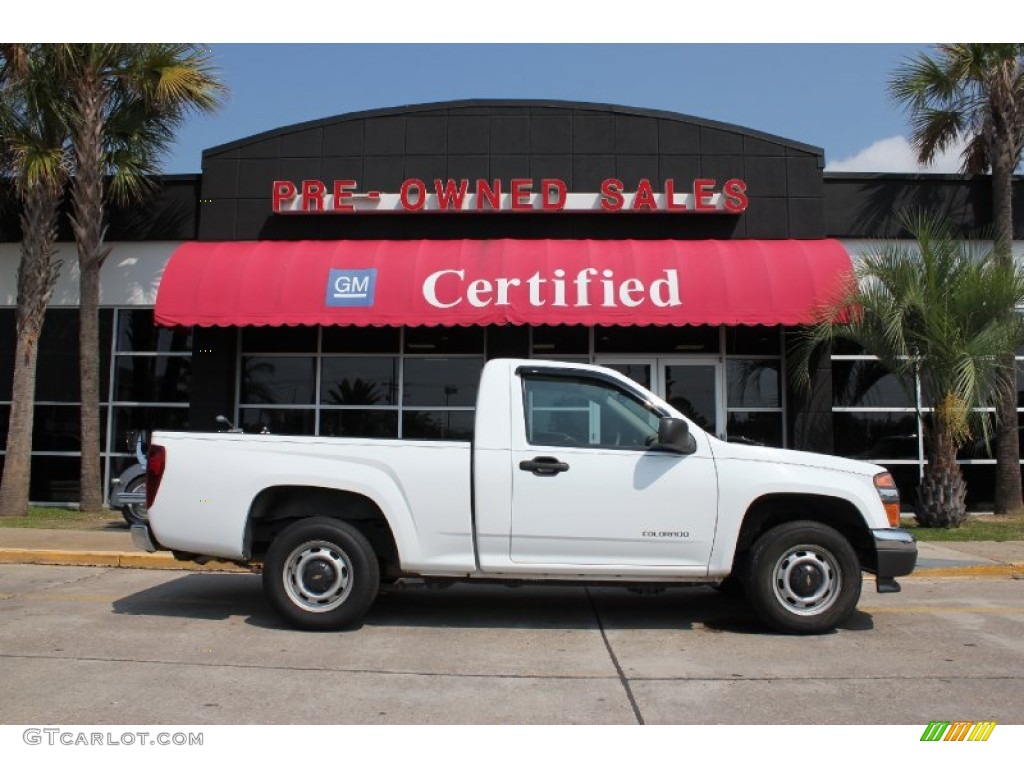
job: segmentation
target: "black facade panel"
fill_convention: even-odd
[[[448,151],[447,138],[447,117],[425,117],[415,116],[408,118],[406,125],[406,153],[410,155],[443,155]]]
[[[280,146],[281,144],[280,138],[275,136],[250,143],[239,148],[237,156],[241,159],[257,159],[276,158],[281,156]]]
[[[742,215],[747,229],[746,236],[750,238],[761,239],[781,239],[789,237],[789,221],[787,200],[782,198],[763,198],[751,197],[748,209]]]
[[[573,120],[573,152],[577,154],[586,154],[593,155],[606,153],[611,154],[615,152],[615,120],[611,115],[594,116],[576,115]]]
[[[468,156],[449,156],[447,160],[447,169],[446,178],[459,179],[465,178],[474,181],[478,179],[490,179],[490,164],[488,155],[472,155]]]
[[[737,155],[712,155],[701,158],[701,178],[714,180],[719,186],[729,179],[738,178],[742,179],[745,175],[745,168],[744,157]]]
[[[226,197],[237,197],[239,192],[239,162],[235,160],[214,160],[209,162],[203,167],[202,182],[202,194],[203,198]]]
[[[796,239],[818,239],[826,237],[826,231],[824,223],[824,205],[822,197],[814,197],[810,198],[789,198],[789,237]]]
[[[614,155],[583,155],[577,154],[572,157],[573,171],[570,189],[575,192],[596,192],[600,191],[603,180],[616,177],[616,159]]]
[[[490,150],[490,120],[485,117],[469,117],[458,115],[447,118],[447,150],[449,154],[456,155],[487,154]]]
[[[659,162],[659,180],[662,185],[666,179],[674,179],[677,192],[683,192],[691,188],[693,180],[701,176],[701,161],[698,155],[669,155],[661,154]]]
[[[156,190],[138,203],[123,208],[112,204],[108,209],[106,241],[191,240],[197,236],[197,219],[200,203],[198,175],[180,178],[168,177],[162,180]],[[71,239],[72,235],[68,230],[66,239]]]
[[[272,159],[245,160],[239,161],[238,179],[239,198],[270,197],[272,190],[273,182],[279,180],[289,180],[294,182],[297,188],[301,185],[302,178],[286,177],[282,175],[281,162],[277,157]],[[312,178],[319,178],[318,174]]]
[[[803,157],[788,157],[786,174],[788,194],[795,197],[820,197],[823,193],[822,173],[818,163],[818,158],[811,156]]]
[[[742,155],[743,149],[743,135],[718,128],[703,126],[701,130],[701,150],[704,155]]]
[[[658,120],[659,140],[659,151],[663,154],[686,155],[698,155],[701,151],[701,131],[699,126],[689,123],[667,120]]]
[[[404,158],[400,156],[366,156],[363,163],[363,177],[360,188],[364,190],[373,190],[387,192],[398,192],[405,177],[404,173],[405,167]]]
[[[378,155],[399,156],[405,154],[405,127],[406,119],[400,116],[371,118],[366,120],[364,131],[364,154],[369,155]]]
[[[411,156],[406,158],[404,174],[406,178],[415,178],[423,181],[427,184],[428,190],[433,191],[433,180],[437,179],[446,180],[447,176],[447,159],[442,155],[435,155],[431,156]]]
[[[658,130],[657,122],[648,118],[623,115],[615,115],[615,151],[621,155],[640,154],[638,155],[655,154],[659,151]]]
[[[747,183],[749,192],[760,196],[783,197],[787,194],[786,169],[786,157],[746,157],[743,177]]]
[[[530,134],[530,146],[532,154],[569,154],[572,150],[572,119],[570,115],[553,116],[545,115],[531,117]]]
[[[271,199],[247,199],[238,201],[235,223],[235,239],[242,240],[253,240],[260,239],[268,224],[273,218],[307,218],[312,221],[324,217],[314,216],[272,214],[271,209]]]
[[[748,156],[784,157],[786,153],[784,148],[781,144],[749,136],[743,136],[743,153]]]
[[[527,155],[530,150],[530,118],[526,116],[516,116],[497,119],[493,117],[490,121],[489,135],[490,139],[490,152],[494,155]]]
[[[200,240],[209,241],[243,239],[248,238],[236,237],[235,229],[236,213],[238,201],[234,199],[217,199],[202,204],[198,231]]]
[[[363,162],[361,157],[326,157],[321,162],[322,181],[331,186],[335,180],[353,180],[358,182],[363,177]]]
[[[634,190],[641,179],[647,179],[654,187],[656,192],[661,191],[659,159],[657,155],[641,156],[643,155],[625,156],[617,156],[615,177],[623,181],[628,190]]]
[[[365,121],[361,120],[348,120],[332,125],[325,126],[323,130],[322,148],[324,157],[339,156],[360,156],[364,150],[364,141],[363,137]]]
[[[191,374],[194,382],[202,382],[202,386],[192,386],[189,413],[189,428],[195,431],[214,431],[220,428],[216,421],[218,414],[230,418],[234,412],[235,364],[237,357],[237,344],[238,330],[234,328],[210,328],[196,327],[193,331],[193,350],[191,364]]]
[[[569,186],[569,182],[572,177],[572,162],[570,157],[563,155],[531,156],[530,167],[530,177],[534,180],[538,192],[540,180],[545,178],[563,180],[567,185],[569,191],[573,191]]]
[[[324,182],[328,187],[328,193],[334,178],[325,178],[322,161],[320,158],[286,158],[281,159],[279,168],[280,178],[295,181],[297,187],[301,189],[300,182],[306,180],[318,180]],[[269,197],[271,193],[271,186],[267,184],[266,193]]]
[[[507,191],[512,179],[530,179],[530,159],[527,154],[520,155],[491,155],[490,172],[491,179],[500,179],[505,190]]]
[[[285,135],[280,138],[280,153],[282,157],[307,158],[320,157],[323,153],[323,128],[315,128]]]

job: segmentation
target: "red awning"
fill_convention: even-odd
[[[815,309],[834,299],[841,284],[853,272],[849,256],[838,241],[759,240],[504,240],[488,240],[191,242],[178,247],[167,266],[158,291],[154,319],[162,325],[236,326],[259,325],[326,325],[385,326],[525,324],[642,325],[793,325],[811,321]]]

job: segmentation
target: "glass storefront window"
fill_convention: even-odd
[[[374,357],[324,357],[322,363],[320,402],[326,405],[368,405],[379,406],[396,404],[398,384],[398,358]]]
[[[161,356],[117,355],[116,360],[114,400],[118,401],[168,403],[177,402],[188,403],[191,389],[191,356]]]
[[[240,410],[240,421],[239,425],[246,433],[258,433],[267,430],[270,434],[289,435],[314,435],[314,418],[315,414],[313,410],[298,409],[245,408]]]
[[[781,406],[780,384],[781,380],[781,361],[777,359],[729,359],[726,364],[727,386],[727,400],[729,408],[776,408]]]
[[[781,351],[780,328],[775,326],[736,326],[725,328],[726,342],[726,354],[733,355],[758,355],[779,356]]]
[[[594,328],[594,349],[597,354],[611,353],[639,354],[700,354],[717,353],[720,347],[719,328],[711,326],[669,326],[663,327],[651,326],[643,328],[641,334],[636,327],[622,326],[607,327],[599,326]]]
[[[398,410],[348,409],[338,410],[332,409],[320,411],[320,435],[331,437],[355,437],[398,438]]]
[[[315,359],[311,357],[254,357],[242,357],[242,386],[240,404],[310,404],[314,403]]]
[[[409,354],[483,354],[484,344],[484,328],[481,326],[457,327],[424,327],[406,328],[404,332],[404,351]]]
[[[480,375],[484,362],[482,358],[405,358],[404,363],[403,406],[447,407],[454,406],[475,406]]]
[[[403,436],[407,439],[438,440],[454,440],[467,441],[472,439],[475,420],[474,411],[405,410],[403,414]]]
[[[589,355],[590,337],[590,328],[583,326],[539,326],[531,328],[531,347],[533,356],[548,359],[554,356],[571,355]]]
[[[153,309],[120,309],[118,315],[117,352],[191,353],[192,334],[188,329],[160,327],[154,324]]]
[[[777,447],[783,447],[783,427],[781,411],[777,412],[755,412],[729,411],[727,425],[728,441],[736,443]]]
[[[918,459],[918,430],[916,413],[910,412],[833,412],[833,429],[836,453],[842,456],[873,461],[889,459]]]
[[[914,401],[897,378],[893,375],[880,363],[874,360],[833,360],[832,366],[833,405],[837,407],[913,407]]]

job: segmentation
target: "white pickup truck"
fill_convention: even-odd
[[[881,466],[825,455],[726,443],[706,434],[667,403],[616,371],[596,366],[534,360],[497,359],[486,363],[479,388],[472,442],[160,432],[152,437],[147,472],[148,523],[132,527],[135,544],[145,550],[168,549],[181,559],[230,561],[262,568],[266,597],[288,622],[303,629],[339,629],[357,623],[372,604],[381,584],[403,579],[610,583],[650,586],[730,583],[742,586],[753,609],[773,629],[794,633],[824,633],[845,621],[859,601],[863,570],[874,574],[878,592],[899,592],[895,577],[911,573],[918,557],[914,539],[899,527],[899,496],[891,476]]]

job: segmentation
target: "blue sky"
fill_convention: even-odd
[[[467,98],[562,99],[668,110],[745,126],[824,148],[828,164],[850,159],[879,142],[907,134],[907,116],[886,97],[886,83],[897,63],[927,46],[887,44],[609,44],[211,44],[212,58],[231,94],[217,116],[192,118],[182,132],[177,146],[165,165],[166,172],[198,172],[203,149],[285,125],[358,110]],[[910,161],[896,147],[866,170],[912,170],[892,164]]]
[[[143,16],[137,0],[94,0],[53,13],[46,3],[20,3],[4,12],[8,38],[61,40],[205,40],[232,95],[216,116],[190,118],[164,166],[165,173],[199,172],[202,150],[266,130],[358,110],[468,98],[562,99],[668,110],[744,126],[824,148],[829,170],[918,171],[907,142],[907,116],[886,96],[886,82],[902,58],[930,48],[928,40],[983,40],[991,34],[995,0],[973,0],[967,15],[961,0],[931,0],[923,14],[919,5],[873,0],[834,6],[815,0],[731,0],[727,3],[698,4],[677,0],[638,0],[628,3],[599,0],[517,0],[507,3],[455,0],[433,3],[394,0],[384,3],[309,0],[287,3],[265,0],[220,5],[210,0],[175,0],[172,12]],[[929,170],[952,173],[959,165],[954,151]]]

